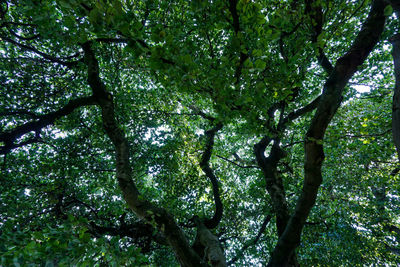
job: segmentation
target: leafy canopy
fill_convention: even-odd
[[[202,266],[224,266],[228,263],[237,266],[277,266],[281,256],[292,266],[393,265],[399,261],[399,165],[391,134],[392,89],[394,85],[390,38],[398,29],[398,19],[393,13],[397,6],[383,1],[306,1],[248,0],[138,1],[100,0],[10,1],[0,3],[0,153],[3,157],[0,188],[0,265],[93,266]]]

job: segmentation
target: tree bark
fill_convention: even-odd
[[[195,216],[193,219],[197,227],[197,232],[195,244],[197,245],[196,247],[200,250],[202,250],[197,253],[200,255],[205,259],[206,259],[207,263],[214,267],[227,267],[225,256],[219,241],[217,237],[213,234],[211,232],[202,221],[199,217]]]
[[[4,142],[4,146],[0,146],[0,154],[7,154],[10,150],[14,148],[19,147],[19,144],[14,143],[17,139],[30,132],[40,132],[44,128],[54,123],[58,119],[70,114],[78,108],[95,104],[93,95],[88,97],[83,97],[69,101],[65,106],[53,112],[35,117],[35,120],[26,123],[15,127],[15,128],[9,131],[3,132],[0,133],[0,142]]]
[[[273,209],[276,216],[276,224],[278,232],[278,238],[282,235],[286,226],[289,217],[285,193],[282,182],[281,178],[278,176],[277,167],[278,162],[284,157],[284,153],[276,142],[276,140],[271,149],[270,155],[267,157],[264,156],[265,149],[268,144],[271,140],[267,140],[270,138],[263,138],[259,143],[255,145],[254,150],[258,164],[262,170],[266,183],[266,188],[272,200]]]

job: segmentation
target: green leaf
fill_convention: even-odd
[[[262,56],[262,50],[258,49],[254,49],[256,50],[253,50],[252,54],[254,55],[252,56],[258,57]]]
[[[264,70],[266,67],[266,62],[260,59],[257,59],[255,62],[255,66],[257,69]]]
[[[387,5],[384,10],[384,14],[385,16],[389,16],[392,15],[393,11],[393,7],[391,5]]]

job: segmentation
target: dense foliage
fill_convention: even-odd
[[[400,261],[400,167],[396,146],[400,148],[400,39],[398,35],[400,7],[399,1],[305,0],[198,0],[142,1],[98,0],[14,1],[9,0],[0,2],[0,153],[2,157],[0,183],[0,266],[7,266],[228,266],[331,266],[394,265]]]

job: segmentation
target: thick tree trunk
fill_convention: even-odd
[[[375,0],[372,4],[371,10],[368,17],[350,49],[351,50],[338,60],[333,71],[325,84],[323,93],[315,114],[306,135],[305,146],[305,166],[304,164],[305,175],[302,193],[297,203],[294,213],[290,218],[284,232],[280,238],[272,254],[268,266],[288,266],[290,257],[300,242],[301,233],[311,209],[315,203],[319,187],[322,182],[322,177],[321,168],[324,157],[323,147],[322,143],[326,129],[341,103],[342,97],[342,92],[348,81],[364,61],[380,38],[385,23],[384,9],[388,3],[382,0]]]
[[[211,232],[202,221],[198,216],[194,217],[194,221],[197,227],[197,233],[196,237],[195,244],[198,250],[198,254],[203,258],[206,259],[207,263],[214,267],[227,267],[225,256],[222,248],[217,236],[211,233]]]

